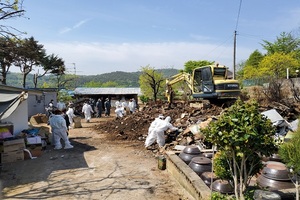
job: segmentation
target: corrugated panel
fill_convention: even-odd
[[[120,95],[125,94],[123,95],[130,94],[136,94],[140,95],[141,93],[141,92],[140,88],[76,88],[74,92],[76,96],[77,95],[85,95],[100,94],[98,95],[105,94],[113,94]]]

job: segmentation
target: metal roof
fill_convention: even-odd
[[[109,88],[76,88],[74,92],[75,95],[103,95],[112,94],[119,95],[134,94],[141,95],[141,89],[139,88],[116,88],[113,87]]]

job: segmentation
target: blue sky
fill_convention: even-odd
[[[107,73],[116,71],[135,72],[148,65],[157,69],[164,68],[170,68],[183,69],[186,62],[190,60],[204,60],[215,61],[232,69],[233,59],[233,41],[234,31],[237,30],[237,45],[236,62],[238,63],[248,58],[251,53],[256,49],[264,53],[261,44],[263,40],[274,42],[281,32],[295,32],[300,38],[300,0],[242,0],[240,12],[239,13],[240,0],[114,0],[88,0],[84,1],[72,0],[24,0],[25,18],[10,19],[4,23],[27,33],[23,38],[32,36],[44,46],[48,54],[55,54],[62,58],[71,72],[75,62],[76,71],[77,75],[93,75]],[[16,71],[17,68],[10,71]]]

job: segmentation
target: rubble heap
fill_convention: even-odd
[[[141,141],[145,141],[148,131],[149,126],[154,119],[156,117],[160,114],[166,116],[170,116],[172,120],[171,123],[183,131],[174,137],[167,137],[172,134],[167,133],[166,148],[177,145],[188,145],[199,142],[203,137],[199,130],[201,128],[206,126],[212,120],[220,115],[225,108],[225,105],[207,104],[203,102],[193,103],[177,103],[172,106],[172,108],[169,108],[167,103],[160,103],[154,104],[147,104],[136,113],[127,115],[122,118],[116,118],[112,120],[104,122],[96,126],[97,130],[102,133],[109,133],[108,138],[112,140],[122,140]],[[261,112],[272,109],[277,110],[280,115],[288,121],[295,120],[299,114],[299,105],[291,104],[290,108],[274,101],[271,105],[270,102],[267,106],[261,105],[259,109]]]
[[[214,116],[218,116],[222,112],[223,108],[220,106],[213,105],[205,106],[204,107],[202,103],[196,104],[192,106],[188,104],[184,103],[177,103],[170,108],[169,108],[167,103],[161,103],[157,104],[147,104],[136,113],[127,115],[122,118],[117,118],[111,121],[104,122],[95,127],[101,132],[105,132],[110,134],[109,137],[114,140],[144,140],[148,133],[148,129],[150,124],[159,114],[163,114],[165,116],[170,116],[172,120],[171,123],[175,126],[181,129],[185,130],[187,127],[200,121],[204,121]]]

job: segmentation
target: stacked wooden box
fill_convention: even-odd
[[[10,139],[2,140],[0,143],[1,161],[1,163],[7,163],[14,162],[22,160],[24,160],[24,155],[23,151],[25,148],[25,143],[23,138],[8,138]]]

